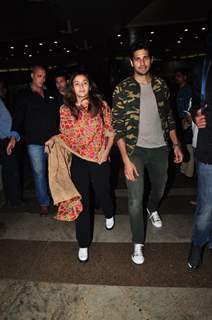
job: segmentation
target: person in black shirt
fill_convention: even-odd
[[[202,66],[198,73],[198,74],[202,76],[201,81],[197,81],[197,85],[193,97],[193,104],[194,108],[193,113],[193,117],[196,124],[199,129],[198,134],[196,151],[195,153],[197,161],[197,174],[198,178],[197,197],[197,205],[193,221],[192,242],[188,262],[188,267],[191,269],[195,269],[201,265],[204,248],[207,243],[209,247],[212,251],[212,34],[210,34],[207,39],[208,51],[208,56],[204,58]],[[207,73],[202,71],[207,70]],[[204,89],[204,83],[206,84]]]
[[[44,144],[50,137],[58,133],[59,113],[58,103],[56,103],[56,99],[43,87],[46,79],[46,71],[44,67],[37,64],[32,70],[31,76],[32,80],[31,85],[21,92],[18,97],[15,112],[13,126],[13,131],[19,132],[19,135],[24,137],[26,144],[32,168],[38,201],[40,206],[40,214],[44,215],[48,214],[48,207],[50,202],[50,198],[48,191],[46,164],[47,156],[44,151]],[[15,137],[12,137],[7,148],[7,153],[10,154],[16,143]]]
[[[67,80],[65,72],[61,70],[58,70],[55,76],[55,84],[58,91],[55,97],[59,105],[60,106],[64,104],[64,97],[66,93],[67,85]]]

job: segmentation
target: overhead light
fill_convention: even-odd
[[[198,39],[199,37],[200,36],[195,36],[195,39]]]
[[[38,44],[41,46],[44,44],[41,42]]]
[[[201,30],[204,31],[207,29],[204,27],[202,27]]]
[[[154,34],[156,32],[152,31],[151,30],[150,34]]]
[[[58,41],[54,41],[54,44],[58,44]]]
[[[120,41],[120,45],[123,45],[123,41]]]
[[[32,56],[32,54],[30,54],[27,56],[31,58]]]
[[[49,51],[50,52],[54,51],[50,48]]]
[[[179,40],[176,42],[179,44],[182,42]]]
[[[187,32],[188,32],[188,28],[185,28],[184,31]]]
[[[121,34],[117,34],[117,37],[121,37]]]
[[[66,50],[67,53],[70,53],[70,50]]]
[[[154,40],[150,39],[149,38],[149,42],[152,42]]]
[[[25,44],[25,48],[29,47],[28,46],[28,44]]]
[[[183,40],[183,37],[179,37],[179,40]]]

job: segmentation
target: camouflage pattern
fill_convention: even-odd
[[[139,126],[140,114],[140,99],[142,99],[142,94],[140,91],[140,85],[133,77],[129,77],[116,86],[113,95],[112,124],[116,134],[115,139],[116,141],[123,137],[125,139],[128,154],[131,155],[137,143]],[[170,107],[169,99],[170,93],[167,85],[165,81],[158,77],[152,76],[152,85],[153,91],[155,95],[157,103],[159,115],[161,120],[162,127],[164,134],[165,141],[167,141],[169,137],[169,131],[175,129],[175,124]]]

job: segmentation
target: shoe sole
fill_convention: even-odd
[[[83,264],[83,263],[87,263],[89,260],[89,256],[86,260],[82,260],[78,257],[77,256],[78,261]]]
[[[110,228],[106,227],[106,226],[105,224],[105,229],[108,231],[112,230],[114,228],[115,224],[114,222],[114,225]]]
[[[160,229],[164,226],[160,225],[162,226],[157,226],[153,224],[151,220],[150,220],[152,225],[156,228],[159,229]]]
[[[189,262],[187,264],[188,268],[190,271],[195,270],[200,267],[200,265],[196,266],[192,266]]]
[[[133,256],[131,254],[131,259],[134,264],[138,265],[142,265],[143,264],[145,259],[143,259],[143,261],[139,263],[138,263],[133,260]]]

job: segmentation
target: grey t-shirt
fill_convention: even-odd
[[[151,83],[144,85],[140,83],[141,89],[140,110],[139,133],[137,142],[137,146],[148,148],[154,148],[161,147],[166,145],[163,134],[160,117],[158,111],[156,99],[154,93],[152,89]]]

